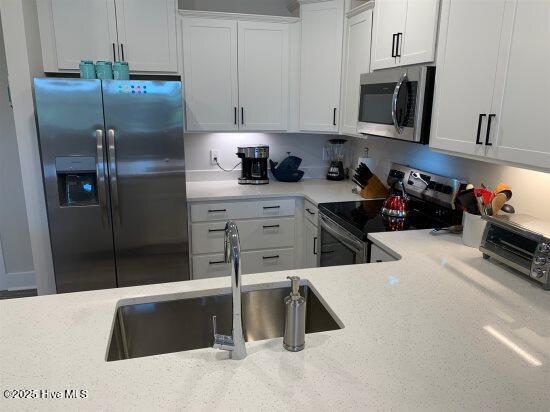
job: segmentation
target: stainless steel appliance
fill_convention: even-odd
[[[183,135],[182,86],[178,81],[127,81],[38,78],[34,80],[36,111],[46,200],[57,292],[67,292],[186,280],[189,276],[185,165]]]
[[[427,66],[412,66],[378,71],[361,75],[360,100],[359,115],[357,129],[359,133],[403,140],[425,144],[429,142],[429,137],[435,74],[435,67]]]
[[[269,146],[265,145],[252,145],[254,146],[238,147],[237,156],[241,159],[242,165],[242,172],[241,176],[238,180],[238,184],[252,184],[256,185],[269,183],[268,170]]]
[[[480,249],[483,253],[484,258],[499,261],[541,283],[546,290],[550,290],[550,223],[542,221],[528,215],[516,214],[506,214],[491,216],[482,216],[487,222]]]
[[[398,164],[392,164],[387,180],[389,186],[400,186],[408,197],[407,213],[399,216],[390,216],[384,213],[385,199],[378,199],[358,201],[325,203],[319,205],[319,230],[320,248],[318,258],[320,266],[335,266],[370,262],[371,246],[368,233],[450,227],[461,223],[462,213],[454,208],[454,201],[457,194],[466,184],[458,180],[441,176]]]

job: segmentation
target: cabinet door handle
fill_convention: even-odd
[[[209,261],[209,265],[223,264],[227,263],[226,262],[222,260],[220,261]]]
[[[277,255],[272,255],[274,256],[263,256],[262,259],[265,260],[273,259],[277,259],[281,256]]]
[[[122,61],[125,61],[124,46],[122,42],[121,44],[121,57]]]
[[[391,56],[395,58],[396,57],[395,46],[397,33],[394,33],[392,36],[392,54]]]
[[[333,111],[333,125],[336,126],[336,114],[337,108],[334,108]]]
[[[483,118],[484,116],[485,118],[486,114],[480,114],[479,117],[478,122],[477,135],[476,140],[476,144],[481,145],[483,144],[480,139],[480,135]]]
[[[237,125],[237,107],[234,107],[234,124]]]
[[[244,125],[244,107],[241,107],[241,124]]]
[[[400,50],[400,43],[403,43],[399,41],[403,38],[402,37],[403,33],[397,33],[396,40],[397,38],[396,45],[396,50],[395,57],[401,57]]]
[[[116,47],[115,43],[112,43],[113,57],[113,62],[117,60],[116,57]]]
[[[210,209],[209,208],[208,213],[226,212],[228,210],[224,209]]]
[[[489,114],[488,118],[487,133],[486,131],[485,145],[488,146],[492,146],[492,142],[491,144],[489,140],[490,138],[490,132],[491,128],[492,118],[496,117],[496,114]]]
[[[304,209],[311,215],[315,215],[315,212],[313,212],[308,208]]]
[[[225,231],[225,228],[221,229],[208,229],[208,232],[221,232]]]
[[[265,225],[261,226],[264,228],[262,229],[278,228],[281,226],[278,224],[274,224],[276,225]]]
[[[313,246],[313,254],[316,255],[317,255],[317,237],[314,237]]]
[[[275,205],[277,206],[264,206],[263,208],[264,210],[269,209],[278,209],[282,206],[279,205]]]

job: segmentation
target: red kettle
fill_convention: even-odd
[[[403,181],[399,181],[393,183],[391,190],[391,195],[384,201],[383,206],[381,212],[385,215],[395,217],[406,217],[408,210],[408,204],[409,198],[405,191],[405,187]],[[397,190],[394,188],[395,184],[401,184],[401,191]]]

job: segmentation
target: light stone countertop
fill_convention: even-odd
[[[271,180],[269,184],[265,185],[239,185],[236,180],[220,181],[187,182],[187,198],[189,202],[201,201],[234,200],[251,198],[282,197],[303,197],[315,204],[330,202],[364,200],[357,194],[352,193],[352,188],[357,187],[349,180],[341,181],[337,182],[324,179],[303,179],[302,181],[294,183],[288,183]]]
[[[432,236],[426,230],[375,234],[371,240],[402,259],[394,262],[297,270],[291,272],[310,282],[346,327],[339,330],[306,335],[306,349],[296,354],[283,350],[281,338],[247,343],[248,357],[241,361],[230,360],[227,353],[210,348],[107,363],[105,359],[115,309],[118,301],[139,302],[150,295],[158,295],[158,300],[199,295],[205,290],[229,290],[229,278],[222,278],[28,298],[0,302],[0,381],[2,389],[32,389],[63,390],[68,388],[87,389],[88,399],[52,400],[17,400],[0,398],[0,410],[70,409],[75,410],[255,410],[268,409],[291,410],[486,410],[513,411],[548,410],[550,405],[550,293],[519,276],[482,259],[480,252],[462,245],[459,237],[447,234]],[[261,284],[270,287],[281,285],[288,271],[243,276],[243,286]]]

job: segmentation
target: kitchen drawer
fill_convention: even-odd
[[[294,246],[295,240],[295,218],[279,218],[275,219],[263,219],[235,221],[237,225],[242,250],[262,249],[288,247]],[[223,252],[225,220],[221,222],[195,223],[191,224],[192,248],[192,254],[210,253]]]
[[[316,206],[312,203],[306,200],[304,202],[304,215],[306,219],[307,219],[316,226],[318,226],[318,210]]]
[[[289,248],[285,249],[277,249],[258,251],[242,252],[242,269],[244,274],[259,273],[286,270],[291,270],[295,268],[294,263],[294,248]]]
[[[192,260],[193,262],[193,279],[199,279],[216,277],[227,276],[231,274],[231,267],[229,263],[225,263],[223,253],[218,254],[205,255],[197,256],[193,256]]]
[[[371,248],[371,252],[370,263],[375,263],[388,262],[397,260],[395,257],[385,251],[381,248],[376,245],[372,244]]]
[[[295,216],[295,199],[274,199],[272,200],[242,201],[240,202],[223,202],[207,203],[191,204],[191,221],[194,222],[223,220],[265,217]]]

